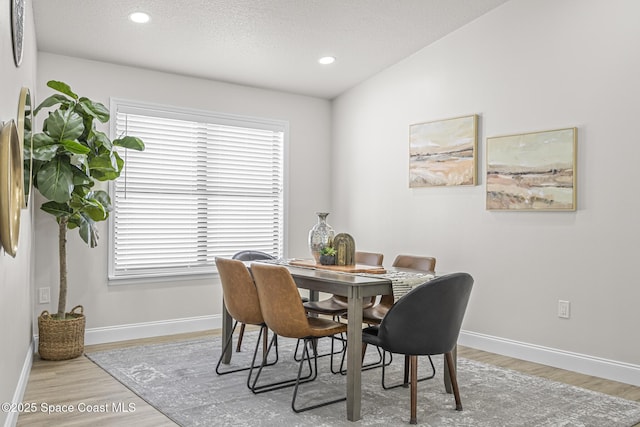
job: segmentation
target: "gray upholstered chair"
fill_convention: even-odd
[[[363,345],[374,344],[387,352],[408,355],[410,362],[411,425],[417,423],[416,409],[417,403],[417,356],[444,354],[446,359],[456,404],[456,410],[463,410],[457,381],[456,370],[452,353],[455,348],[473,284],[473,279],[468,273],[455,273],[436,278],[416,287],[401,298],[391,307],[378,326],[372,326],[363,330]],[[384,379],[385,366],[383,362],[382,375]]]
[[[404,268],[426,272],[435,272],[436,259],[434,257],[407,255],[398,255],[395,259],[392,265],[393,267]],[[382,320],[388,311],[394,304],[395,298],[393,294],[382,295],[379,302],[372,306],[363,308],[363,323],[370,325],[378,325]],[[391,386],[387,386],[383,379],[383,387],[387,389],[399,387],[408,383],[409,366],[409,359],[405,357],[405,382]],[[376,362],[373,362],[363,365],[363,369],[371,369],[380,367],[384,360],[384,355],[379,352],[380,359]],[[435,370],[431,359],[429,359],[432,367],[432,374],[422,378],[418,381],[421,381],[432,378],[435,374]],[[363,347],[363,360],[366,351]]]

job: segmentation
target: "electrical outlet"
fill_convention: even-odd
[[[560,300],[558,302],[558,317],[561,318],[569,319],[570,317],[570,301]]]
[[[50,303],[50,288],[48,287],[43,287],[38,289],[38,300],[39,304],[45,304]]]

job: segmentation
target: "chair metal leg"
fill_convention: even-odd
[[[388,362],[385,362],[383,358],[384,350],[376,346],[377,351],[379,356],[378,360],[374,362],[370,362],[366,364],[363,363],[361,369],[363,371],[374,369],[382,367],[383,362],[388,366],[392,363],[393,355],[389,353],[390,357]],[[344,364],[346,352],[343,354],[339,372],[343,375],[346,375],[346,369],[344,369]],[[367,343],[363,342],[362,347],[362,361],[364,362],[367,347]],[[338,372],[331,371],[335,374]]]
[[[346,401],[346,396],[344,397],[316,404],[300,408],[297,408],[295,404],[298,392],[299,385],[303,383],[300,379],[303,364],[305,359],[310,361],[310,357],[309,353],[308,346],[309,341],[314,340],[311,338],[304,338],[304,348],[302,356],[300,361],[298,373],[298,378],[296,382],[293,394],[292,402],[291,407],[294,412],[298,413],[306,411],[331,404],[343,401]],[[314,379],[317,375],[317,361],[318,355],[314,348],[314,352],[313,356],[314,362]]]
[[[409,355],[410,375],[410,424],[417,424],[417,381],[418,383],[417,374],[417,370],[418,368],[417,363],[418,359],[416,355]]]
[[[244,371],[252,369],[253,365],[253,361],[251,366],[228,370],[229,371],[221,371],[221,365],[226,351],[232,343],[233,332],[235,331],[238,322],[236,321],[233,325],[231,333],[228,338],[222,350],[222,352],[216,366],[216,373],[219,375],[224,375],[236,372]],[[266,366],[271,366],[277,363],[279,357],[278,352],[277,342],[276,340],[275,353],[275,360],[267,363],[266,355],[264,355],[262,363]],[[259,344],[264,330],[264,336],[266,340],[267,329],[266,326],[262,325],[260,330],[257,342]],[[274,341],[277,337],[274,333]],[[254,360],[255,358],[255,352],[254,354]],[[256,350],[257,353],[257,347]]]
[[[239,334],[237,343],[236,352],[240,352],[241,350],[241,346],[245,330],[246,324],[242,323],[241,326]]]
[[[456,369],[454,365],[453,357],[452,352],[447,352],[445,356],[447,363],[450,377],[455,399],[456,405],[456,410],[461,411],[463,410],[458,386],[457,379]]]
[[[301,383],[312,381],[316,378],[315,377],[311,364],[310,359],[308,360],[309,372],[306,376],[278,381],[271,383],[258,386],[257,383],[264,367],[268,365],[261,363],[255,377],[252,382],[253,370],[256,367],[255,362],[257,355],[257,349],[261,341],[257,342],[251,367],[247,381],[247,387],[255,394],[259,394],[265,392],[272,391],[288,387],[294,386],[298,380]],[[274,336],[269,345],[267,351],[268,356],[275,342],[277,352],[277,335]],[[263,355],[263,361],[266,360],[267,356]]]
[[[334,355],[336,355],[344,352],[345,347],[346,339],[342,333],[341,333],[339,337],[332,336],[332,347],[330,352],[317,355],[320,357],[331,356],[332,359]],[[298,362],[302,359],[302,355],[298,356],[298,351],[300,342],[304,339],[298,339],[294,353],[294,360]],[[333,340],[338,340],[342,343],[342,347],[339,351],[335,351],[333,346],[334,342]],[[340,316],[334,316],[333,319],[335,321],[339,321]],[[332,373],[337,373],[333,368],[332,364]]]

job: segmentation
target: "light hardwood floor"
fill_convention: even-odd
[[[84,426],[123,426],[152,427],[177,426],[172,421],[156,410],[84,356],[68,361],[42,361],[36,355],[31,372],[24,398],[24,402],[36,403],[37,411],[19,415],[17,427]],[[459,347],[458,354],[463,357],[519,371],[525,373],[640,402],[640,387],[634,386],[511,358],[465,347]],[[184,340],[210,335],[220,335],[220,330],[208,332],[178,335],[89,346],[85,347],[86,352],[97,351],[145,344]],[[114,404],[122,407],[135,410],[127,412],[114,410]],[[64,405],[73,405],[75,412],[64,412]],[[104,410],[106,412],[90,412],[86,409]],[[43,409],[50,409],[51,413],[47,414]],[[639,423],[632,427],[640,427]]]

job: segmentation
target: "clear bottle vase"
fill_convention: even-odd
[[[311,229],[309,233],[309,248],[317,264],[320,260],[320,251],[326,246],[330,246],[334,237],[334,229],[326,222],[326,218],[330,213],[322,213],[318,212],[318,222]]]

